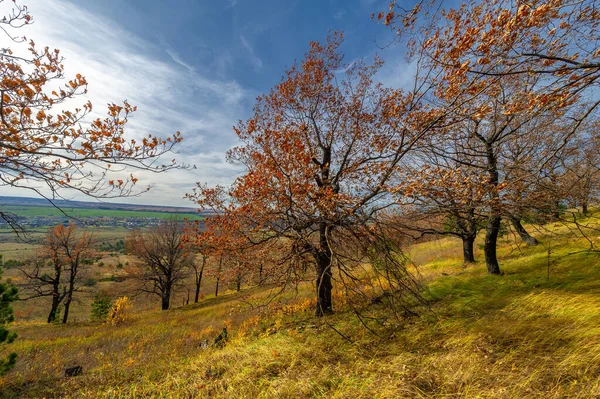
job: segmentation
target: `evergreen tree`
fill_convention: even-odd
[[[0,281],[0,345],[8,344],[14,341],[17,336],[14,332],[11,333],[5,326],[14,320],[14,313],[10,304],[18,298],[17,293],[17,288],[8,281],[4,282]],[[14,366],[17,357],[16,353],[11,353],[5,358],[0,358],[0,375],[4,374]],[[2,266],[1,254],[0,257],[0,279],[2,274]]]

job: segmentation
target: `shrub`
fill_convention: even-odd
[[[96,285],[97,284],[97,280],[95,278],[91,277],[84,279],[83,285],[87,287],[92,287]]]
[[[91,317],[93,321],[100,321],[107,320],[110,311],[112,307],[112,302],[109,296],[104,292],[99,292],[95,297],[93,302],[91,306],[92,306]]]
[[[125,321],[127,317],[128,312],[131,307],[131,302],[128,297],[124,296],[126,297],[121,297],[117,299],[115,303],[110,310],[106,319],[108,323],[114,326],[119,324]]]

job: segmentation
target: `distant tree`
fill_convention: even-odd
[[[397,186],[401,208],[395,218],[395,223],[405,230],[414,238],[420,238],[426,235],[448,235],[460,238],[463,244],[463,263],[475,263],[474,243],[478,233],[484,226],[485,220],[485,191],[481,189],[482,185],[482,177],[471,168],[438,156],[433,151],[412,158],[412,162],[404,167],[401,174],[402,183]]]
[[[72,222],[69,226],[59,225],[49,229],[36,257],[32,259],[29,266],[21,269],[28,281],[26,287],[31,293],[26,299],[52,296],[51,308],[47,319],[48,323],[54,322],[60,305],[64,304],[63,323],[67,323],[71,304],[75,293],[81,291],[82,285],[81,272],[95,255],[93,250],[94,244],[92,235],[87,232],[81,232]],[[50,269],[50,274],[45,270]]]
[[[194,246],[185,239],[185,222],[175,219],[169,219],[148,231],[133,230],[126,238],[126,249],[139,259],[139,272],[138,277],[142,283],[141,291],[155,294],[161,297],[161,307],[163,311],[169,309],[171,297],[174,287],[186,278],[196,255]]]
[[[565,156],[561,160],[561,167],[562,173],[559,179],[563,194],[563,197],[567,199],[570,205],[574,207],[580,207],[583,214],[588,214],[590,203],[597,202],[600,197],[600,118],[584,125],[576,139],[571,142],[567,148]]]
[[[134,186],[138,179],[124,170],[130,168],[155,172],[161,172],[177,166],[174,160],[164,165],[156,162],[158,157],[171,151],[174,145],[182,140],[179,132],[165,140],[149,135],[138,141],[126,138],[125,129],[129,117],[137,108],[126,102],[121,105],[109,104],[107,117],[86,122],[93,106],[89,101],[80,108],[55,112],[58,107],[72,103],[73,99],[88,92],[86,78],[78,74],[63,84],[64,74],[63,58],[58,50],[38,49],[33,41],[16,35],[13,31],[30,23],[32,19],[27,8],[15,2],[11,11],[0,20],[0,29],[6,40],[0,49],[0,143],[0,185],[28,189],[49,200],[60,196],[60,192],[66,188],[94,198],[107,198],[127,196],[135,193]],[[0,211],[0,215],[13,227],[17,227],[16,221],[10,214]],[[19,48],[14,51],[9,46],[9,42]]]
[[[4,282],[0,280],[0,347],[11,343],[16,339],[17,335],[13,332],[11,333],[5,326],[13,321],[14,321],[14,312],[10,304],[18,299],[18,293],[17,288],[9,282],[5,281]],[[13,368],[17,357],[16,353],[11,353],[5,358],[0,358],[0,377],[8,371]],[[0,254],[0,278],[2,277],[2,257]]]

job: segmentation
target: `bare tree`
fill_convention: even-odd
[[[30,262],[31,269],[23,268],[22,270],[28,281],[26,287],[31,293],[27,299],[51,296],[52,300],[50,311],[47,319],[48,323],[55,321],[60,304],[64,304],[63,323],[67,323],[71,304],[74,298],[74,293],[82,290],[78,284],[83,266],[93,257],[93,236],[86,232],[79,234],[75,225],[70,224],[67,226],[59,225],[49,230],[42,245],[38,256]],[[46,268],[50,268],[50,273],[45,272]]]
[[[169,309],[172,292],[174,287],[187,277],[189,269],[193,262],[195,254],[194,247],[185,240],[185,226],[183,222],[176,219],[170,219],[149,231],[145,232],[136,230],[129,234],[126,240],[126,249],[140,260],[139,277],[143,284],[140,289],[145,292],[155,294],[161,297],[161,307],[163,311]]]

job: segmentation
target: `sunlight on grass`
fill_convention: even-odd
[[[577,252],[586,247],[585,240],[572,236],[572,231],[556,228],[561,234],[538,234],[541,244],[535,247],[522,247],[505,238],[499,250],[505,276],[488,276],[480,248],[476,249],[477,264],[462,266],[460,241],[450,238],[413,245],[408,252],[427,283],[431,309],[422,311],[422,315],[380,327],[380,338],[366,331],[353,315],[343,311],[323,320],[313,318],[312,283],[299,287],[299,295],[289,292],[266,307],[248,308],[248,301],[258,304],[270,295],[267,288],[253,288],[240,295],[232,292],[167,312],[139,311],[120,327],[80,322],[62,327],[30,322],[14,325],[20,337],[11,347],[20,354],[16,369],[1,380],[0,397],[121,398],[151,397],[294,398],[312,397],[343,398],[447,398],[527,398],[588,398],[600,394],[600,257],[598,253]],[[227,325],[231,339],[224,348],[202,348],[201,341],[212,340]],[[64,367],[82,364],[85,374],[75,378],[63,378]]]

